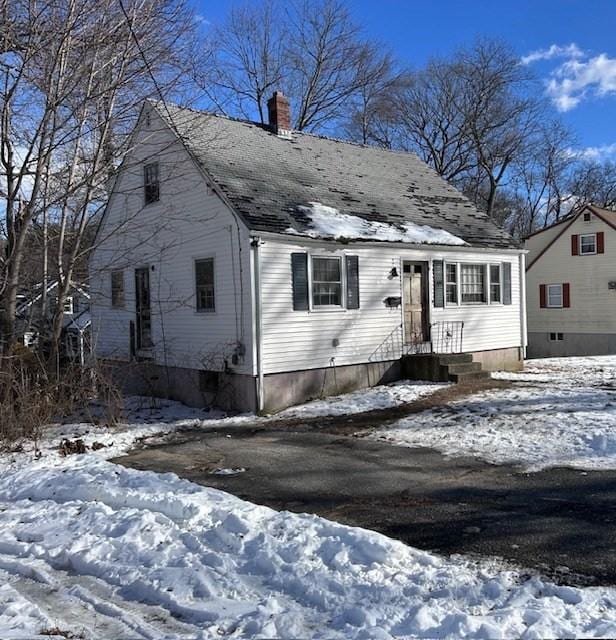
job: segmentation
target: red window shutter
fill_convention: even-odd
[[[563,283],[562,286],[562,295],[563,307],[565,308],[569,308],[570,306],[570,284],[568,283]]]
[[[604,232],[598,232],[596,235],[596,243],[597,253],[599,254],[603,254],[605,250],[605,245]]]
[[[546,286],[545,284],[541,284],[540,286],[539,284],[540,294],[540,308],[546,308],[547,306]]]
[[[579,253],[579,235],[575,234],[571,236],[571,255],[576,257]]]

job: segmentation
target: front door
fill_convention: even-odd
[[[428,321],[427,276],[428,262],[403,262],[403,297],[404,319],[404,336],[406,345],[421,345],[429,340]]]
[[[136,312],[136,346],[137,350],[146,349],[152,346],[151,331],[150,282],[149,267],[135,269],[135,290]]]

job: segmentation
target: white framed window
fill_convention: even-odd
[[[596,234],[583,234],[579,236],[579,251],[580,255],[585,255],[596,254],[597,252]]]
[[[561,332],[552,332],[550,333],[549,334],[549,341],[554,342],[563,341],[563,333]]]
[[[215,312],[215,277],[214,258],[207,258],[195,260],[196,308],[197,312]]]
[[[551,284],[547,286],[547,307],[552,308],[558,308],[563,307],[563,289],[562,284]]]
[[[490,303],[502,303],[502,268],[501,264],[492,264],[489,266],[490,274]]]
[[[478,264],[467,264],[461,263],[460,268],[461,292],[461,300],[462,304],[485,304],[487,300],[486,297],[486,265]]]
[[[458,303],[458,281],[457,264],[453,263],[445,263],[445,275],[446,297],[446,303],[457,305]]]
[[[323,256],[313,255],[311,258],[311,286],[312,308],[338,307],[343,308],[343,282],[342,259],[340,256]]]
[[[124,274],[124,270],[115,270],[111,272],[111,306],[114,308],[122,308],[125,304],[125,295]]]
[[[69,314],[74,314],[73,297],[71,296],[67,296],[64,302],[63,311],[64,313]]]

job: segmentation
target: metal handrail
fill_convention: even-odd
[[[464,321],[441,321],[430,324],[430,336],[432,351],[434,353],[461,353],[463,349],[463,343]]]

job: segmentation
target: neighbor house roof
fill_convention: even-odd
[[[557,234],[552,237],[549,241],[526,267],[527,271],[540,260],[556,241],[565,233],[584,211],[589,210],[609,226],[616,229],[616,212],[611,210],[599,207],[593,204],[584,204],[559,221],[542,229],[536,231],[525,237],[525,240],[538,235],[548,230],[556,227],[562,224],[562,227]]]
[[[514,239],[490,219],[414,154],[383,149],[295,131],[285,136],[276,135],[268,126],[168,105],[154,104],[161,117],[172,125],[189,150],[247,226],[252,231],[315,236],[310,217],[313,206],[322,212],[331,207],[342,214],[343,221],[348,222],[350,215],[369,222],[368,229],[383,229],[382,224],[404,228],[409,225],[427,225],[435,230],[443,230],[475,247],[517,248]],[[440,241],[435,233],[433,244],[456,244]],[[404,234],[396,240],[408,241]],[[364,232],[363,239],[370,239]]]

